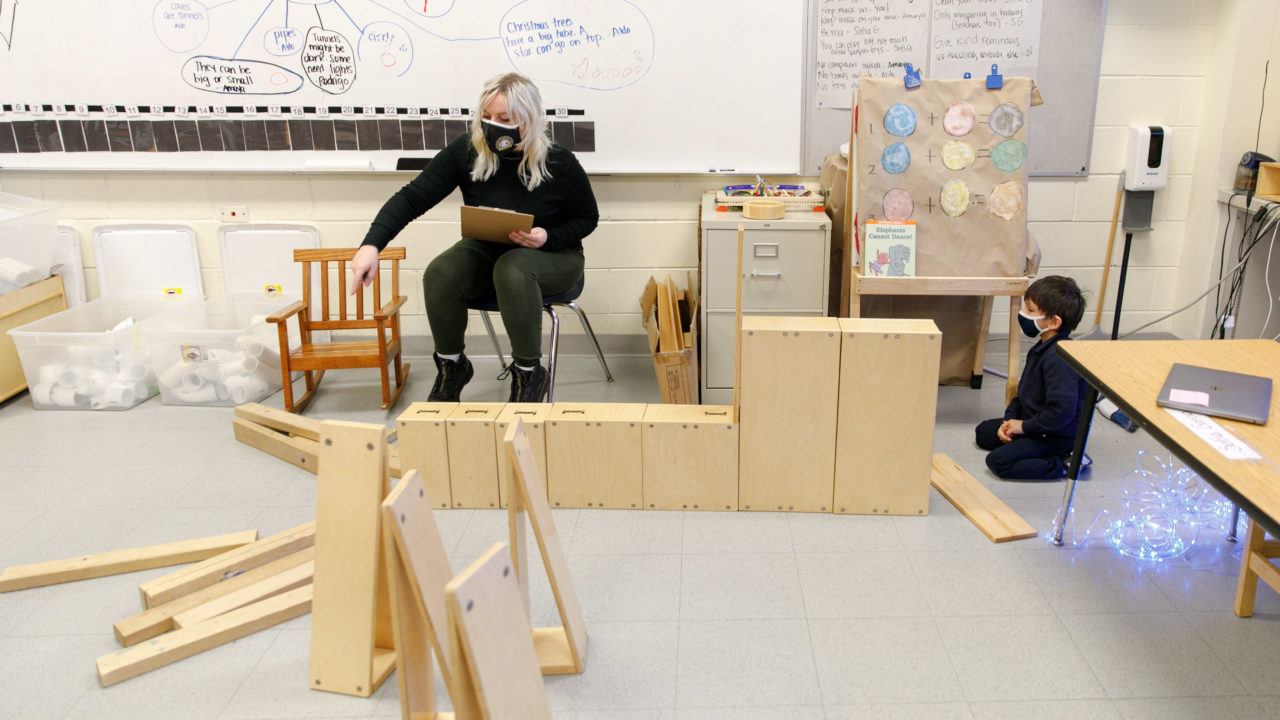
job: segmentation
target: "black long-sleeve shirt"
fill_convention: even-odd
[[[1086,382],[1057,355],[1057,343],[1070,338],[1056,333],[1047,340],[1038,341],[1028,352],[1025,368],[1019,380],[1017,396],[1012,399],[1004,414],[1004,420],[1019,419],[1023,421],[1023,433],[1027,435],[1043,434],[1070,437],[1075,435],[1086,391]]]
[[[533,190],[528,190],[518,173],[519,157],[501,159],[499,169],[485,181],[472,182],[470,173],[477,154],[471,145],[469,135],[462,135],[437,154],[420,174],[393,195],[383,206],[374,218],[362,244],[371,244],[381,250],[407,225],[440,202],[456,188],[461,188],[464,204],[495,207],[534,215],[533,225],[547,230],[547,241],[541,248],[548,250],[582,247],[582,239],[591,233],[598,224],[599,212],[587,175],[571,152],[558,145],[552,145],[545,167],[551,176]]]

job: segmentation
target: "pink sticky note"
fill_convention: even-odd
[[[1171,389],[1170,394],[1170,401],[1172,402],[1205,407],[1209,406],[1210,396],[1206,392],[1177,389]]]

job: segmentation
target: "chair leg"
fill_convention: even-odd
[[[596,337],[585,313],[575,302],[562,303],[570,308],[577,315],[580,320],[586,335],[593,347],[608,382],[613,382],[614,379],[608,367]]]
[[[382,399],[381,409],[385,410],[389,407],[391,399],[390,379],[390,374],[388,370],[388,364],[380,365],[380,375]]]
[[[507,364],[497,339],[493,326],[489,317],[487,311],[479,311],[482,320],[501,366],[505,368]]]
[[[544,305],[544,309],[551,318],[551,332],[548,365],[548,389],[547,402],[554,402],[554,389],[556,374],[556,366],[558,354],[559,324],[558,316],[552,305]]]

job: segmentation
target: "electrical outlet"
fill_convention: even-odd
[[[233,223],[238,223],[249,222],[249,212],[246,205],[223,205],[218,208],[219,218],[222,222]]]

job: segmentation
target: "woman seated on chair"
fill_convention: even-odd
[[[511,244],[489,242],[465,237],[430,262],[424,276],[424,300],[434,343],[437,374],[429,401],[459,401],[461,390],[473,375],[472,365],[463,352],[469,301],[495,295],[512,349],[510,402],[539,402],[548,390],[547,370],[540,364],[543,296],[569,291],[582,278],[584,266],[582,240],[596,228],[600,214],[587,176],[571,151],[550,141],[545,109],[537,86],[519,74],[507,73],[485,83],[469,133],[448,144],[418,176],[389,199],[376,216],[352,264],[356,288],[370,283],[378,266],[377,253],[405,227],[459,187],[466,205],[495,207],[534,215],[531,231],[510,233]]]

